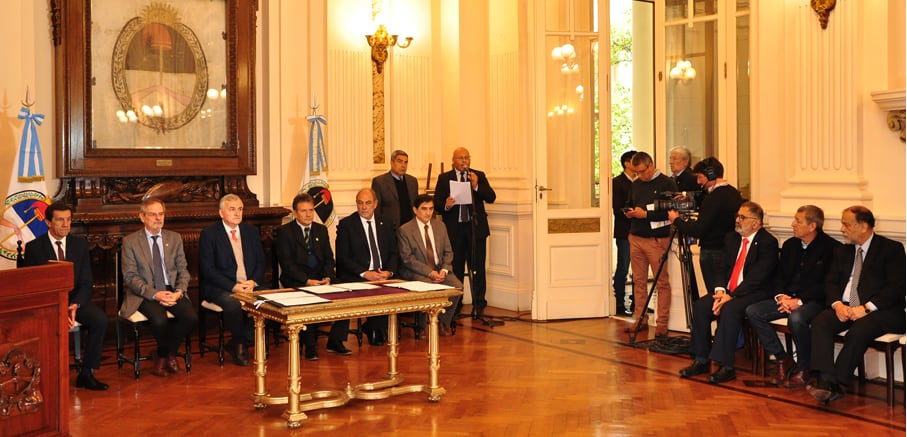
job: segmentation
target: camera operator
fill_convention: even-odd
[[[717,286],[714,282],[718,266],[722,266],[724,255],[723,248],[725,235],[734,230],[736,214],[743,201],[737,189],[723,179],[724,170],[722,164],[715,157],[708,157],[695,165],[692,171],[703,190],[704,197],[700,203],[698,219],[683,216],[676,210],[668,210],[668,219],[682,233],[699,239],[700,253],[700,266],[707,291],[711,291]],[[693,296],[694,301],[699,296]]]
[[[649,267],[656,274],[662,255],[666,252],[670,239],[670,228],[668,220],[668,211],[655,208],[655,204],[662,192],[675,192],[677,188],[674,182],[655,168],[652,157],[644,152],[638,152],[632,157],[631,166],[638,176],[631,185],[629,200],[624,213],[630,220],[630,243],[631,267],[633,275],[635,304],[633,317],[641,322],[640,330],[648,330],[646,301],[647,297],[646,287]],[[671,298],[668,270],[664,269],[656,280],[656,289],[658,294],[656,318],[656,337],[667,336]],[[630,327],[625,332],[633,332],[634,328]]]

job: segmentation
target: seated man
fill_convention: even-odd
[[[226,350],[232,355],[232,362],[239,366],[249,366],[245,347],[253,343],[253,325],[251,320],[242,309],[239,301],[229,296],[234,292],[247,292],[260,288],[264,282],[265,258],[259,231],[255,227],[242,222],[243,216],[243,203],[241,198],[234,194],[227,194],[219,201],[219,214],[222,220],[208,227],[201,232],[199,243],[199,286],[201,298],[222,307],[224,324],[231,333],[231,341]]]
[[[826,275],[831,264],[834,250],[842,244],[823,232],[824,213],[820,207],[805,204],[798,209],[792,222],[793,236],[783,244],[774,283],[775,297],[748,306],[746,312],[750,325],[763,344],[766,353],[776,366],[771,383],[789,388],[805,386],[804,374],[809,371],[810,357],[810,322],[825,306],[824,284]],[[785,351],[774,328],[770,322],[787,316],[788,324],[798,355],[796,369],[791,355],[794,351]]]
[[[152,374],[162,377],[179,372],[175,354],[180,344],[197,323],[197,315],[186,292],[190,279],[180,233],[163,229],[165,209],[164,203],[155,197],[143,200],[139,217],[145,227],[122,239],[122,270],[125,287],[124,298],[119,314],[126,319],[138,310],[149,320],[157,345],[156,357]],[[167,316],[167,311],[175,317],[171,320]]]
[[[334,267],[335,263],[327,229],[323,224],[315,222],[315,202],[312,196],[307,193],[300,193],[293,200],[293,212],[295,219],[278,228],[274,248],[281,271],[280,278],[282,286],[294,288],[304,286],[326,285],[331,283],[335,276]],[[351,351],[345,348],[342,343],[349,334],[349,320],[333,323],[327,344],[328,349],[343,355],[350,355]],[[301,334],[305,357],[308,361],[317,361],[319,357],[316,348],[317,333],[315,325],[307,327]]]
[[[425,193],[416,197],[413,206],[415,218],[402,225],[398,231],[398,243],[401,258],[400,275],[401,279],[440,283],[462,290],[463,286],[457,276],[449,274],[452,267],[453,251],[443,222],[434,217],[433,197]],[[439,335],[444,336],[452,335],[451,324],[460,296],[451,299],[452,305],[439,315]],[[417,313],[416,339],[422,339],[426,322],[424,313]]]
[[[686,378],[710,372],[709,359],[716,361],[721,367],[709,376],[709,383],[721,383],[735,379],[734,358],[738,336],[741,330],[746,308],[750,305],[766,298],[771,287],[771,281],[778,259],[778,240],[762,227],[763,209],[756,202],[744,202],[739,208],[735,223],[735,232],[728,233],[725,239],[725,262],[716,275],[715,284],[723,284],[710,291],[712,299],[700,298],[693,303],[690,352],[694,359],[693,363],[680,371],[680,376]],[[711,322],[716,316],[718,320],[714,341],[710,346]]]
[[[806,386],[809,393],[822,403],[835,400],[845,396],[843,386],[849,385],[854,370],[862,360],[867,348],[876,337],[886,333],[904,334],[905,330],[905,252],[902,244],[874,233],[874,216],[870,210],[862,206],[852,206],[844,210],[841,221],[841,230],[849,244],[844,245],[836,251],[832,266],[826,280],[826,301],[831,305],[813,319],[811,337],[812,371],[818,374],[818,383]],[[848,329],[844,343],[836,359],[834,354],[836,334]]]
[[[74,288],[68,295],[69,325],[71,329],[76,321],[82,325],[82,329],[87,330],[85,353],[80,372],[76,380],[76,387],[92,390],[106,390],[108,385],[94,378],[94,372],[100,365],[103,342],[108,323],[107,315],[91,300],[93,280],[87,241],[83,238],[70,235],[72,216],[72,207],[62,203],[54,203],[47,207],[45,221],[49,231],[26,245],[24,266],[35,266],[45,264],[52,260],[68,261],[73,263],[74,279]]]

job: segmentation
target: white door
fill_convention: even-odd
[[[586,0],[546,0],[535,2],[534,25],[541,30],[532,45],[534,60],[533,80],[535,84],[533,127],[536,160],[535,225],[535,282],[531,317],[536,320],[601,317],[610,314],[613,306],[612,273],[611,163],[612,159],[610,81],[615,72],[611,68],[608,14],[602,14]],[[611,0],[626,3],[628,9],[638,3],[651,10],[652,3],[627,0]],[[650,126],[640,122],[640,132],[645,131],[651,148],[653,135]],[[650,98],[646,106],[650,115],[655,102]],[[630,100],[635,109],[638,96],[635,90]],[[641,115],[630,112],[622,114],[633,120]],[[651,81],[643,87],[652,96]],[[630,132],[634,141],[642,141],[635,132]],[[600,1],[602,7],[607,7],[608,1]],[[651,18],[645,28],[652,29]]]

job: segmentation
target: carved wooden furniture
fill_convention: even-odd
[[[71,262],[53,262],[42,266],[0,271],[0,364],[0,432],[4,435],[69,435],[69,397],[68,334],[69,328],[67,320],[68,293],[73,287],[74,274]]]

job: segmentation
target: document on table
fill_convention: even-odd
[[[442,290],[455,288],[444,284],[436,283],[431,283],[420,281],[407,281],[409,282],[390,283],[384,284],[387,286],[406,289],[407,290],[419,292]]]
[[[472,199],[471,186],[470,182],[450,181],[450,196],[454,198],[456,205],[465,205],[472,204]]]
[[[334,284],[335,287],[343,288],[347,291],[364,290],[368,290],[380,288],[378,286],[371,284],[359,282],[351,282],[349,283]]]
[[[329,300],[307,292],[300,291],[298,292],[286,292],[262,294],[260,297],[270,302],[283,306],[299,306],[326,303],[332,302]]]
[[[305,291],[316,294],[325,294],[350,291],[349,289],[340,287],[333,285],[318,285],[314,286],[310,286],[300,287],[296,288],[299,290]]]

